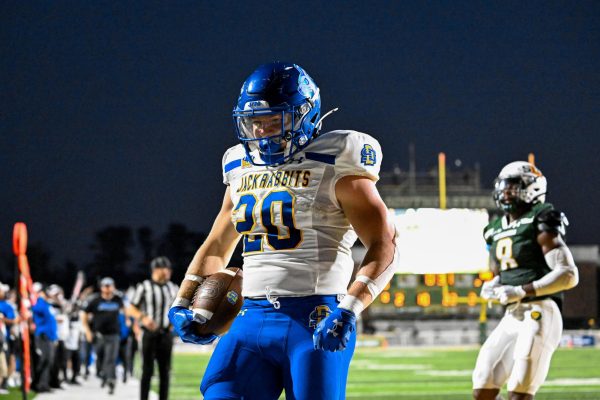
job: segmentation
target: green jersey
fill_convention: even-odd
[[[527,212],[517,219],[509,223],[508,214],[500,217],[490,222],[484,230],[484,237],[489,247],[490,255],[498,264],[500,271],[500,283],[504,285],[520,286],[539,279],[551,271],[546,262],[541,247],[537,242],[537,238],[541,230],[545,230],[546,224],[544,224],[545,216],[557,214],[552,205],[547,203],[537,203]],[[538,300],[549,296],[541,297],[527,297],[522,301]],[[550,296],[556,298],[560,305],[561,294],[554,294]],[[559,233],[564,233],[564,226]]]

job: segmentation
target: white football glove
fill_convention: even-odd
[[[518,302],[526,296],[526,291],[520,286],[504,285],[494,289],[494,293],[500,302],[501,304],[505,305],[511,303]]]
[[[491,280],[484,282],[482,286],[481,285],[480,297],[487,300],[496,299],[498,299],[497,298],[494,293],[494,289],[501,286],[499,282],[500,280],[500,276],[498,275]]]

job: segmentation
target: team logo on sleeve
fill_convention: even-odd
[[[241,161],[241,167],[244,168],[248,168],[252,167],[252,164],[245,158],[244,157]]]
[[[376,152],[374,148],[369,144],[365,144],[362,149],[361,152],[361,163],[366,166],[371,166],[376,164]]]
[[[315,307],[313,311],[310,313],[309,320],[309,327],[312,328],[316,328],[319,323],[323,320],[331,313],[331,309],[326,305],[320,305]]]

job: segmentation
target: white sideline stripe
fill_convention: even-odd
[[[101,383],[99,379],[92,375],[86,381],[80,377],[81,386],[67,385],[63,384],[66,390],[56,390],[51,393],[40,393],[35,396],[35,400],[104,400],[108,399],[123,400],[139,400],[140,394],[140,381],[134,377],[129,377],[127,383],[123,383],[118,379],[116,385],[115,392],[112,396],[108,394],[108,389],[100,387]],[[150,390],[149,400],[158,400],[158,394]]]
[[[595,386],[600,385],[600,378],[561,378],[557,379],[550,379],[546,381],[544,385],[557,386]]]
[[[375,393],[371,392],[349,394],[345,395],[347,399],[363,399],[375,396],[394,396],[393,399],[401,399],[405,397],[409,397],[414,399],[415,396],[420,396],[420,398],[442,399],[444,395],[463,395],[470,396],[470,390],[467,391],[463,390],[447,390],[447,391],[432,393],[424,393],[421,391],[403,391],[402,393],[398,393],[398,391],[379,391]],[[565,393],[564,391],[558,390],[544,390],[543,386],[538,393]],[[583,390],[578,390],[576,389],[571,391],[572,392],[583,394],[595,394],[595,391]]]
[[[472,370],[427,370],[423,371],[417,371],[416,374],[423,375],[435,376],[448,377],[457,376],[455,377],[464,376],[471,376],[472,374]]]
[[[355,360],[351,362],[351,366],[355,368],[365,369],[372,370],[424,370],[429,369],[433,366],[429,365],[417,364],[381,364],[367,360]]]
[[[436,354],[435,353],[429,352],[418,352],[414,351],[400,352],[396,352],[392,351],[392,352],[381,354],[377,354],[377,359],[386,358],[386,359],[397,358],[403,358],[410,357],[417,358],[422,357],[420,358],[429,357],[430,357]]]

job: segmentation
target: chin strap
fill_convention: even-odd
[[[336,112],[340,109],[336,107],[336,108],[333,109],[329,111],[320,118],[315,125],[315,131],[318,135],[318,133],[321,129],[322,125],[322,121],[327,117]]]

